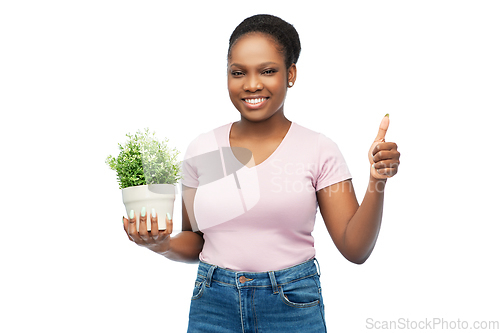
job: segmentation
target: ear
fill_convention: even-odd
[[[287,86],[289,82],[294,84],[296,79],[297,73],[297,69],[295,63],[294,63],[289,67],[288,72],[288,79]]]

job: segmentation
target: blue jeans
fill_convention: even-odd
[[[265,333],[294,332],[309,333],[326,332],[326,328],[324,316],[324,308],[318,271],[315,264],[315,259],[311,259],[305,262],[283,270],[256,273],[252,272],[240,272],[226,269],[200,261],[192,297],[189,318],[188,333],[202,332],[207,333],[261,332]]]

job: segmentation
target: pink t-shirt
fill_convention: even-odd
[[[198,227],[204,234],[205,244],[199,256],[201,261],[238,271],[260,272],[283,269],[303,262],[315,256],[314,240],[311,234],[313,230],[318,207],[316,195],[316,191],[338,182],[352,178],[341,152],[333,141],[324,135],[308,129],[296,123],[292,123],[287,134],[276,150],[264,161],[256,166],[249,168],[238,160],[230,148],[229,135],[232,122],[196,137],[188,147],[183,164],[183,185],[197,189],[194,200],[194,216]]]

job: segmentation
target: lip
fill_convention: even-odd
[[[246,107],[253,110],[261,108],[268,102],[269,98],[270,97],[264,96],[260,96],[248,96],[242,99],[243,102]],[[258,99],[260,98],[265,99],[261,102],[253,104],[249,103],[246,102],[245,99]]]

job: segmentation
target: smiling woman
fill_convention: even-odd
[[[296,74],[296,67],[294,63],[287,69],[283,56],[277,52],[278,48],[274,39],[262,33],[252,33],[241,37],[231,49],[228,59],[228,88],[231,101],[242,115],[243,118],[254,121],[263,121],[275,116],[284,120],[284,102],[289,83],[294,83]]]
[[[231,34],[227,62],[227,85],[230,99],[240,114],[240,120],[226,124],[199,136],[189,144],[183,163],[183,231],[170,239],[170,231],[136,231],[136,218],[124,219],[124,228],[132,240],[172,260],[188,262],[200,260],[191,301],[188,332],[326,332],[323,300],[312,233],[318,206],[332,240],[347,260],[360,264],[368,258],[376,242],[381,221],[385,181],[397,173],[399,153],[395,144],[384,141],[389,119],[384,119],[369,152],[370,182],[363,203],[359,205],[352,189],[351,176],[340,150],[331,139],[287,119],[284,113],[284,105],[288,89],[292,87],[297,77],[297,63],[301,49],[298,33],[292,25],[273,15],[257,15],[245,19]],[[146,218],[141,216],[139,223],[143,224]]]

